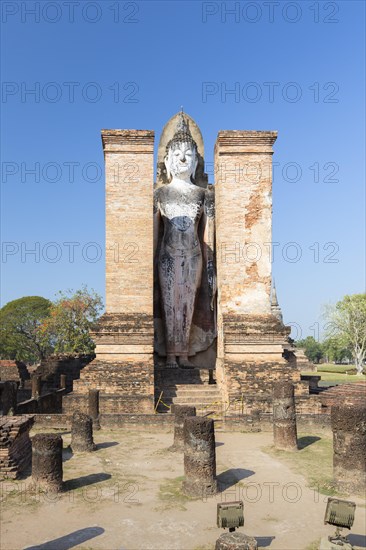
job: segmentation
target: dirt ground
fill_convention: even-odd
[[[277,550],[316,549],[320,537],[333,533],[334,529],[323,524],[327,497],[308,487],[305,478],[283,461],[266,453],[264,449],[272,444],[272,435],[268,433],[216,433],[217,474],[221,491],[217,496],[202,500],[190,500],[183,496],[180,490],[183,474],[183,454],[168,451],[173,435],[151,429],[145,432],[108,431],[104,430],[95,432],[96,452],[73,454],[66,448],[70,441],[70,432],[62,432],[64,443],[64,472],[65,492],[56,496],[29,490],[30,477],[17,481],[4,481],[1,485],[1,550],[67,550],[71,548],[87,550],[143,550],[147,549],[168,550],[208,550],[214,548],[216,540],[223,531],[216,526],[216,508],[218,502],[243,500],[245,524],[241,531],[258,539],[259,547]],[[355,522],[349,539],[358,548],[366,548],[366,509],[360,498],[352,495],[347,498],[357,503]]]

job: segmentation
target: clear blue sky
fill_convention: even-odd
[[[52,299],[59,289],[77,289],[84,283],[104,295],[104,174],[100,129],[105,128],[155,129],[157,143],[162,126],[182,105],[200,126],[205,141],[206,162],[212,162],[214,141],[220,129],[246,129],[279,130],[274,159],[277,164],[273,189],[273,241],[280,243],[276,248],[273,271],[285,321],[299,324],[302,336],[313,334],[313,323],[322,323],[320,316],[322,305],[339,299],[346,293],[363,292],[365,279],[364,242],[365,219],[364,170],[364,2],[237,2],[162,1],[132,2],[81,2],[2,2],[2,243],[2,303],[27,295],[41,295]],[[71,263],[69,242],[79,243]],[[297,263],[286,260],[286,250],[290,259],[301,250],[301,257]],[[39,258],[24,252],[39,246]],[[92,261],[96,253],[103,254],[98,261]],[[50,262],[56,252],[60,260]],[[36,174],[24,172],[36,167]],[[236,88],[237,94],[224,94]]]

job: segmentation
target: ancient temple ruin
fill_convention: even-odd
[[[219,130],[215,146],[215,183],[208,184],[202,135],[195,121],[187,113],[179,112],[170,119],[163,129],[158,146],[156,180],[154,185],[154,132],[147,130],[102,130],[106,180],[106,311],[93,335],[96,345],[96,359],[85,368],[74,385],[74,396],[85,399],[89,389],[99,389],[101,413],[152,413],[159,401],[157,411],[166,411],[172,402],[226,410],[229,415],[237,403],[261,410],[270,410],[272,385],[278,379],[295,383],[297,395],[308,391],[307,385],[300,381],[300,368],[288,338],[290,329],[283,324],[281,311],[272,282],[271,246],[272,240],[272,157],[277,131]]]

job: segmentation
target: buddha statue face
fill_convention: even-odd
[[[194,177],[198,161],[195,147],[192,143],[186,142],[175,142],[172,147],[171,146],[165,159],[165,164],[169,180],[172,177],[176,179],[180,179],[186,181],[190,181],[191,176]]]

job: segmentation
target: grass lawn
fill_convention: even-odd
[[[289,467],[297,473],[301,474],[306,478],[308,486],[322,494],[330,496],[339,494],[335,489],[332,482],[333,472],[333,449],[332,438],[322,435],[317,435],[299,434],[298,440],[299,446],[299,451],[293,452],[278,450],[271,446],[263,449],[266,453],[288,464]]]
[[[366,381],[366,375],[348,374],[347,375],[347,371],[351,371],[355,369],[354,365],[345,365],[325,364],[317,365],[317,372],[303,372],[300,374],[309,375],[321,375],[321,386],[328,382],[333,384],[335,383],[339,384],[350,383],[357,383],[361,381]]]

